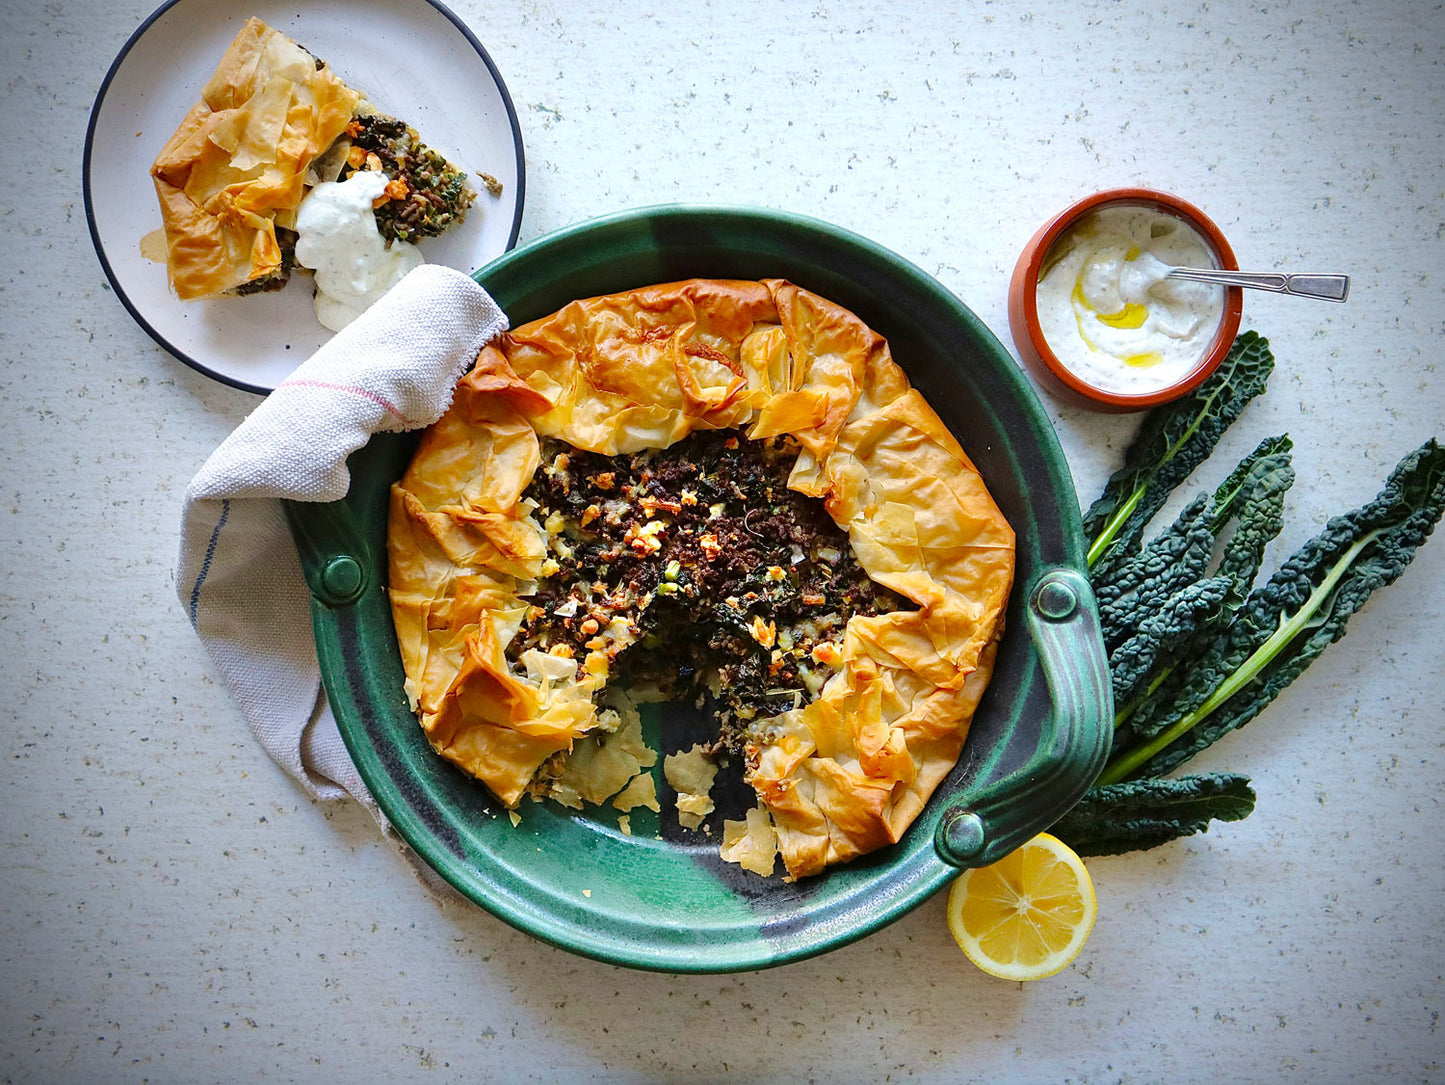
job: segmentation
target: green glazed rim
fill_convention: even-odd
[[[523,803],[517,826],[484,788],[432,752],[410,710],[386,595],[386,518],[389,489],[411,458],[415,435],[379,435],[351,458],[352,488],[343,502],[286,506],[312,596],[318,655],[330,704],[359,772],[394,828],[414,851],[462,894],[512,925],[554,945],[613,964],[679,973],[751,970],[797,960],[848,944],[903,915],[943,886],[963,867],[988,864],[1050,825],[1084,793],[1106,758],[1113,710],[1097,612],[1087,578],[1079,508],[1066,462],[1036,396],[1004,347],[959,299],[913,264],[858,235],[806,217],[753,208],[663,206],[624,212],[555,232],[503,256],[474,274],[518,326],[580,298],[690,277],[787,279],[849,308],[889,340],[893,356],[938,412],[978,467],[1019,538],[1017,575],[995,673],[958,764],[899,843],[796,884],[749,874],[716,856],[722,817],[739,818],[750,796],[720,793],[710,840],[678,828],[659,760],[656,775],[663,814],[635,808],[627,836],[609,806],[574,812],[550,803]],[[644,734],[665,753],[689,746],[705,724],[680,705],[647,706]]]

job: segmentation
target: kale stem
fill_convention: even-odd
[[[1128,777],[1155,755],[1186,734],[1256,678],[1281,651],[1303,630],[1332,593],[1359,553],[1382,532],[1383,528],[1371,532],[1357,540],[1336,563],[1325,578],[1293,616],[1281,619],[1278,629],[1217,687],[1201,705],[1148,742],[1124,752],[1109,762],[1096,782],[1096,786],[1120,782]]]
[[[1102,556],[1139,504],[1158,470],[1171,461],[1174,457],[1196,433],[1216,399],[1230,386],[1234,376],[1233,371],[1209,395],[1200,406],[1191,422],[1179,438],[1170,444],[1148,475],[1136,485],[1130,496],[1115,512],[1110,518],[1104,529],[1092,544],[1087,555],[1087,565],[1092,568]]]
[[[1138,694],[1116,712],[1114,723],[1115,729],[1123,725],[1146,700],[1157,690],[1173,671],[1175,667],[1171,666],[1161,671],[1149,684],[1147,688]]]
[[[1087,563],[1090,567],[1094,566],[1112,542],[1119,531],[1142,500],[1146,486],[1141,484],[1134,491],[1126,502],[1117,509],[1099,536],[1090,547],[1087,557]]]

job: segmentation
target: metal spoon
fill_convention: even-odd
[[[1265,272],[1250,272],[1178,267],[1161,268],[1162,277],[1189,280],[1224,285],[1230,285],[1344,303],[1349,293],[1350,279],[1348,275],[1332,274],[1292,274]]]

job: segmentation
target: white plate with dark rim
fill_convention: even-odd
[[[483,46],[462,21],[435,0],[253,0],[242,7],[205,0],[169,0],[136,29],[119,54],[98,91],[86,136],[83,176],[85,207],[93,241],[108,279],[128,311],[158,343],[188,365],[226,384],[263,394],[274,388],[332,335],[315,320],[309,276],[298,275],[281,291],[250,296],[182,302],[170,291],[164,265],[142,257],[139,243],[162,223],[149,169],[157,153],[195,102],[224,51],[249,16],[255,15],[309,49],[381,110],[409,122],[425,142],[467,171],[489,173],[503,183],[500,196],[492,196],[477,182],[478,197],[463,224],[420,244],[424,259],[471,273],[514,246],[520,229],[525,185],[523,146],[516,112],[503,80]]]

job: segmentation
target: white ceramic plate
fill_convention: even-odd
[[[525,183],[522,141],[515,110],[503,81],[479,41],[456,16],[434,0],[252,0],[239,7],[210,0],[170,0],[141,25],[121,51],[101,87],[90,117],[84,157],[84,196],[91,233],[104,270],[123,304],[156,341],[188,365],[226,383],[262,394],[274,388],[331,335],[314,318],[309,277],[295,275],[284,290],[247,297],[182,302],[169,291],[165,267],[141,256],[140,239],[162,225],[149,170],[153,159],[196,100],[229,43],[252,14],[306,46],[383,111],[409,122],[426,143],[466,170],[487,172],[502,181],[502,195],[493,198],[478,182],[478,197],[463,224],[420,244],[425,259],[470,273],[511,248],[519,234]]]

